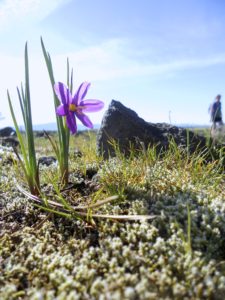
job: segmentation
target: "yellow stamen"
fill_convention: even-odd
[[[81,114],[83,108],[84,109],[87,107],[83,106],[77,106],[74,104],[69,104],[69,110],[73,112],[80,112]]]
[[[69,106],[69,110],[75,112],[77,111],[77,106],[74,104],[70,104]]]

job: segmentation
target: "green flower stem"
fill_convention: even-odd
[[[70,133],[68,128],[65,123],[65,117],[64,119],[56,115],[59,142],[57,148],[59,150],[54,153],[56,154],[59,164],[59,165],[61,176],[61,180],[64,186],[68,184],[69,170],[69,147]],[[42,49],[50,80],[52,88],[53,93],[55,110],[59,106],[60,102],[57,97],[54,91],[54,86],[55,82],[54,75],[51,58],[49,54],[46,50],[42,38],[41,39],[41,43]],[[70,76],[69,75],[70,71],[69,70],[69,64],[67,60],[67,80],[69,81]],[[71,73],[71,81],[72,83],[72,78],[73,76],[71,71]]]

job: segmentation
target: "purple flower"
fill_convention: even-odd
[[[85,97],[90,86],[90,83],[86,82],[82,83],[73,97],[72,96],[69,90],[63,83],[59,82],[54,85],[54,89],[57,96],[62,104],[57,107],[56,111],[57,115],[62,116],[66,116],[66,122],[68,127],[74,135],[77,131],[76,116],[87,128],[93,128],[93,125],[91,121],[88,116],[83,113],[86,112],[96,112],[100,110],[104,107],[104,103],[100,100],[92,99],[84,100]]]

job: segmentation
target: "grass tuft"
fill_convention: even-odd
[[[70,164],[69,185],[66,189],[61,184],[56,165],[40,166],[41,189],[44,197],[35,197],[36,202],[35,208],[26,197],[34,197],[28,193],[25,196],[17,191],[13,178],[14,170],[7,162],[7,154],[0,160],[1,212],[1,223],[0,254],[1,260],[0,299],[12,299],[16,297],[31,299],[73,299],[74,295],[81,299],[164,299],[223,299],[225,292],[225,202],[223,156],[221,149],[215,150],[216,158],[208,159],[211,148],[208,153],[204,152],[187,153],[185,149],[180,149],[172,140],[168,150],[157,155],[156,149],[150,147],[137,150],[131,147],[130,156],[126,157],[118,151],[117,156],[108,160],[96,156],[95,148],[96,132],[82,133],[76,137],[76,147],[79,151],[79,157],[74,153],[75,145],[71,139],[70,148]],[[37,157],[46,153],[52,156],[51,149],[44,138],[35,138]],[[140,217],[149,215],[149,219]],[[18,164],[18,172],[22,172]]]

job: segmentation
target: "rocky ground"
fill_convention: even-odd
[[[69,219],[46,212],[34,206],[32,202],[19,192],[14,181],[21,181],[20,171],[13,161],[13,153],[2,146],[0,154],[0,205],[1,209],[0,226],[0,299],[110,299],[225,299],[225,206],[224,177],[216,162],[205,165],[199,156],[188,161],[171,152],[162,159],[157,159],[151,151],[140,156],[126,159],[121,156],[106,161],[90,162],[85,166],[81,164],[82,158],[76,157],[71,163],[71,182],[76,183],[70,191],[77,202],[87,201],[91,198],[119,194],[119,199],[98,209],[98,213],[155,215],[154,219],[147,221],[124,221],[96,220],[91,224],[75,218]],[[57,161],[47,165],[42,165],[41,170],[44,181],[57,173]],[[43,190],[49,192],[53,187],[45,182],[42,186]],[[46,152],[42,148],[42,154]]]

